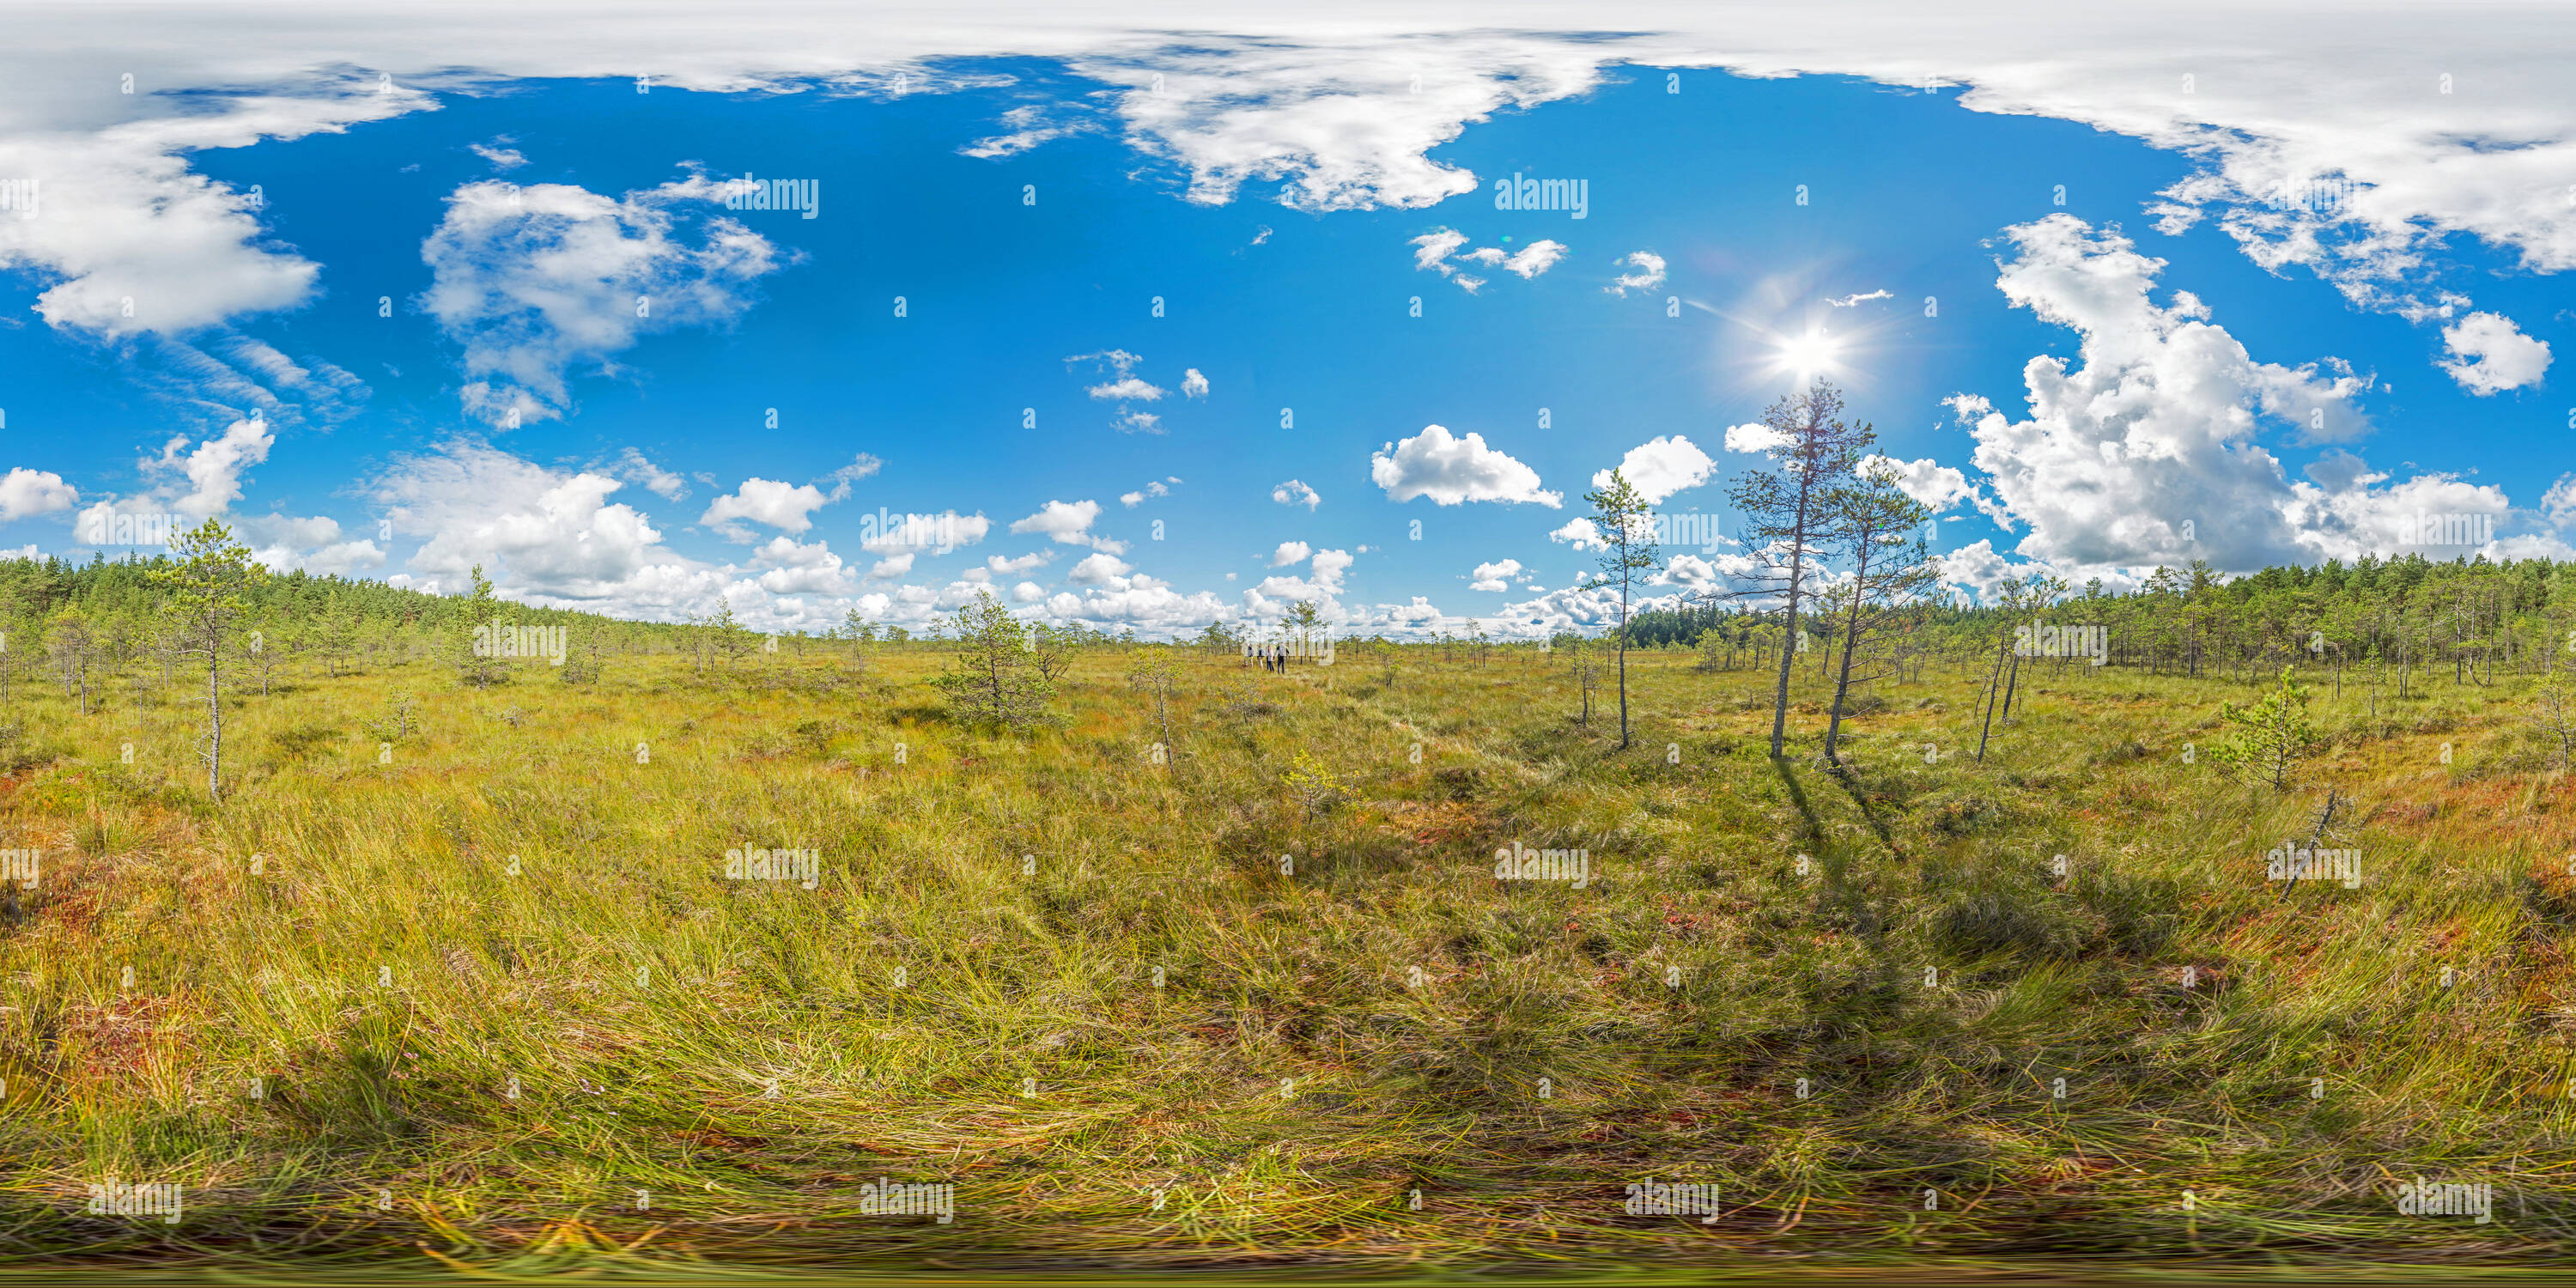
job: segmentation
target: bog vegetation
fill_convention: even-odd
[[[1864,1258],[2012,1256],[2514,1258],[2564,1254],[2576,1020],[2576,820],[2567,783],[2576,568],[2413,559],[2223,577],[2194,566],[2126,596],[2031,582],[2002,609],[1870,606],[1866,631],[1827,601],[1799,620],[1721,605],[1639,615],[1620,640],[1340,642],[1335,664],[1257,669],[1223,628],[1177,646],[1041,626],[974,604],[926,639],[855,620],[826,638],[760,636],[730,618],[655,626],[245,568],[212,532],[173,562],[0,565],[0,1152],[0,1257],[445,1258],[503,1269],[605,1257],[1370,1261],[1705,1262],[1745,1251]],[[2493,1185],[2494,1222],[2401,1215],[2390,1195],[2412,1180]],[[178,1223],[85,1213],[91,1185],[177,1184]],[[954,1185],[954,1219],[874,1214],[862,1189],[883,1180]],[[2102,627],[2101,662],[2014,646],[2032,623]],[[1632,1214],[1629,1185],[1712,1186],[1712,1213]],[[472,648],[494,626],[564,628],[562,660]],[[2357,854],[2358,882],[2274,879],[2296,850]],[[1517,870],[1498,878],[1497,852],[1584,856],[1583,884]]]

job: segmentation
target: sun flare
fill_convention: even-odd
[[[1838,340],[1821,332],[1812,331],[1802,335],[1784,337],[1779,340],[1776,361],[1779,370],[1796,378],[1802,383],[1821,373],[1831,370],[1836,364],[1841,345]]]

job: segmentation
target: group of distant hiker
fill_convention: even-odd
[[[1274,644],[1249,650],[1265,671],[1284,672],[1288,667],[1290,656],[1288,648],[1283,644]]]

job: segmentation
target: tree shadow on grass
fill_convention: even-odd
[[[1872,957],[1885,964],[1884,936],[1891,917],[1883,894],[1874,903],[1850,886],[1841,848],[1834,844],[1787,757],[1771,757],[1771,767],[1804,822],[1806,841],[1816,847],[1823,859],[1824,897],[1850,917],[1853,930],[1869,945]],[[1828,771],[1847,792],[1882,843],[1897,857],[1904,857],[1883,822],[1871,811],[1845,769],[1836,766]]]
[[[1829,766],[1829,773],[1841,787],[1868,826],[1893,857],[1901,860],[1907,857],[1883,819],[1871,806],[1865,786],[1861,783],[1857,774],[1848,764],[1837,763]]]
[[[1806,838],[1812,843],[1822,845],[1826,838],[1822,820],[1818,817],[1811,802],[1792,770],[1790,762],[1786,756],[1774,755],[1769,757],[1769,764],[1800,815],[1805,827]]]

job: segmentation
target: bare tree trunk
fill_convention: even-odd
[[[1834,691],[1823,753],[1828,763],[1839,764],[1837,756],[1838,730],[1843,716],[1853,660],[1859,635],[1859,626],[1863,595],[1862,587],[1866,585],[1867,560],[1865,552],[1856,571],[1853,598],[1847,618],[1843,653]]]
[[[1792,549],[1792,573],[1789,584],[1786,626],[1783,635],[1775,694],[1775,720],[1770,742],[1770,754],[1775,758],[1781,755],[1785,736],[1785,718],[1797,625],[1797,598],[1802,575],[1803,538]]]
[[[208,641],[210,742],[208,756],[210,798],[220,799],[220,763],[222,743],[222,726],[220,704],[220,660],[217,634],[210,628]]]
[[[1629,582],[1634,573],[1622,569],[1622,620],[1619,643],[1618,668],[1621,726],[1620,749],[1625,750],[1630,744],[1630,720],[1625,655],[1628,647],[1629,595]],[[1778,736],[1775,732],[1775,751]]]
[[[1976,758],[1981,764],[1986,751],[2002,674],[2006,646],[1999,636],[1996,655],[1990,672],[1985,699],[1985,711]]]

